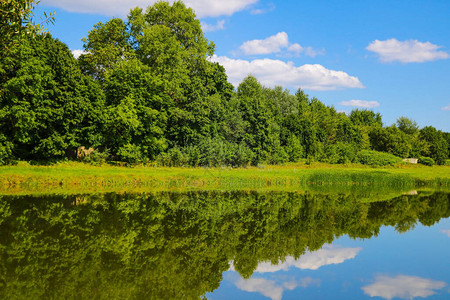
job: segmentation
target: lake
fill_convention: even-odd
[[[409,299],[419,297],[430,299],[450,299],[450,192],[434,190],[414,191],[356,191],[302,192],[213,191],[126,193],[75,195],[0,196],[0,296],[5,299],[297,299]]]

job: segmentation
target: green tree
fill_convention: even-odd
[[[416,121],[410,119],[406,117],[402,116],[403,117],[398,118],[396,122],[396,126],[402,131],[407,134],[409,134],[411,135],[418,132],[419,128]]]
[[[20,39],[28,35],[33,37],[40,34],[47,33],[43,26],[47,22],[54,23],[54,12],[49,15],[45,13],[44,14],[45,19],[39,24],[35,24],[33,21],[34,13],[33,11],[40,1],[36,0],[2,0],[0,3],[0,58],[7,52],[13,50],[13,47],[18,45]]]
[[[441,165],[445,164],[445,160],[447,159],[449,155],[448,151],[449,147],[447,141],[443,132],[431,126],[426,126],[420,130],[419,136],[421,140],[425,141],[427,144],[426,150],[421,154],[424,156],[431,157],[437,164]]]
[[[82,69],[85,73],[90,75],[99,80],[103,80],[106,72],[112,68],[116,64],[122,61],[132,59],[134,56],[134,51],[131,44],[130,35],[127,29],[127,25],[122,19],[114,18],[105,23],[100,22],[95,25],[93,29],[89,32],[87,37],[82,39],[84,43],[84,54],[80,55],[79,62]]]
[[[153,76],[149,67],[143,64],[136,59],[116,63],[113,68],[106,72],[105,76],[104,85],[106,100],[106,109],[108,118],[107,125],[105,129],[106,147],[110,149],[113,154],[117,154],[120,149],[130,144],[138,146],[141,152],[141,156],[153,159],[162,151],[167,148],[167,142],[164,134],[166,130],[167,122],[167,113],[172,104],[170,97],[164,93],[164,88],[161,82]],[[129,145],[126,149],[131,149]]]
[[[403,158],[408,157],[411,149],[410,141],[407,135],[395,126],[391,126],[386,128],[380,127],[374,127],[369,133],[372,149],[377,151],[390,153],[396,156]]]
[[[62,158],[68,148],[82,146],[98,146],[102,144],[101,127],[104,121],[103,107],[104,103],[103,93],[99,88],[89,77],[82,75],[72,54],[66,45],[48,36],[24,39],[8,61],[13,72],[9,73],[6,82],[2,84],[0,98],[1,131],[13,145],[14,155],[19,158],[40,160]]]
[[[196,143],[211,132],[215,121],[210,119],[215,115],[216,104],[222,105],[223,98],[216,95],[221,92],[230,93],[230,88],[226,82],[226,77],[223,70],[206,59],[213,54],[214,45],[204,37],[199,21],[192,10],[178,0],[171,5],[167,2],[160,1],[149,7],[145,12],[139,8],[132,10],[129,15],[128,19],[133,46],[139,59],[150,68],[152,75],[163,83],[165,92],[172,100],[174,105],[168,113],[168,128],[166,135],[173,145],[183,146]],[[218,77],[213,76],[217,71]]]
[[[242,118],[245,123],[246,132],[244,133],[243,140],[256,155],[254,160],[254,164],[264,161],[267,157],[271,150],[271,116],[267,106],[263,98],[263,88],[254,76],[247,76],[237,88],[237,97],[239,98],[240,110],[242,113]]]

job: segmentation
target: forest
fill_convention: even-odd
[[[414,120],[401,116],[395,124],[388,126],[383,123],[381,114],[368,110],[355,110],[347,115],[298,89],[294,94],[280,86],[272,88],[263,86],[251,74],[236,87],[229,83],[224,68],[211,60],[215,47],[214,43],[206,39],[194,12],[179,1],[172,4],[162,1],[146,9],[136,8],[131,10],[126,20],[114,18],[104,23],[97,23],[84,39],[84,53],[76,60],[67,45],[41,30],[34,35],[24,34],[9,40],[7,33],[13,23],[1,24],[2,45],[0,60],[0,165],[11,164],[21,160],[39,163],[67,160],[79,146],[96,149],[83,160],[152,164],[163,166],[242,166],[304,161],[308,162],[317,161],[334,164],[357,163],[373,165],[391,165],[400,162],[402,158],[414,157],[424,164],[448,165],[450,156],[450,133],[441,131],[431,126],[420,128]],[[21,16],[22,23],[29,20]]]

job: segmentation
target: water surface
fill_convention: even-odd
[[[381,194],[368,193],[256,192],[239,191],[233,192],[210,191],[206,192],[76,195],[17,196],[0,196],[0,294],[6,299],[197,299],[204,296],[210,299],[354,299],[377,297],[381,299],[410,298],[450,299],[450,193],[436,191]]]

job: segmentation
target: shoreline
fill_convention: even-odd
[[[94,192],[101,191],[105,192],[121,190],[132,191],[177,190],[272,190],[283,189],[292,190],[301,189],[305,190],[336,189],[348,190],[353,189],[405,189],[424,188],[428,187],[450,189],[450,166],[436,166],[430,167],[414,165],[401,165],[397,167],[388,167],[376,168],[359,165],[333,165],[318,163],[307,165],[302,163],[283,165],[269,165],[261,167],[235,168],[197,168],[151,167],[140,166],[132,167],[122,167],[106,165],[95,166],[77,162],[64,162],[49,166],[33,166],[26,164],[0,167],[0,194],[21,194],[41,192],[46,193],[54,191],[79,191]]]

